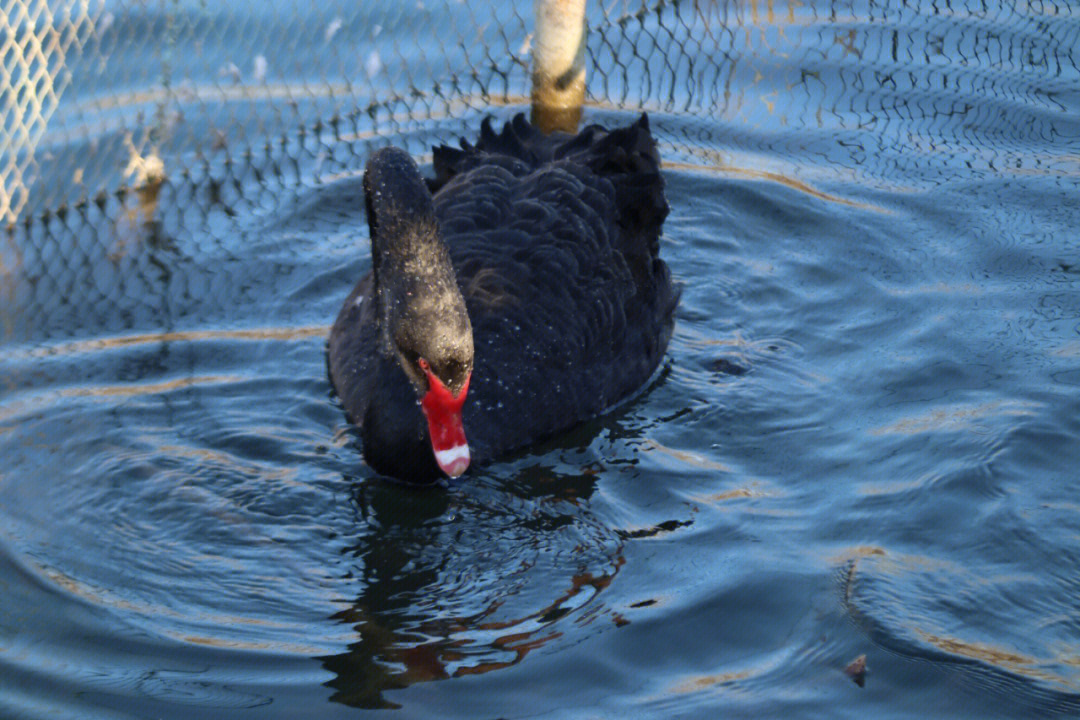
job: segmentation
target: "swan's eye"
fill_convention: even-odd
[[[460,381],[469,374],[466,364],[456,359],[448,359],[444,368],[445,376],[449,382],[453,382]]]
[[[419,366],[425,373],[430,372],[430,368],[429,364],[423,357],[419,357],[417,362]]]

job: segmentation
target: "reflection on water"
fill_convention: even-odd
[[[485,673],[519,664],[529,653],[564,635],[565,625],[585,625],[610,612],[598,597],[622,566],[621,539],[590,513],[588,501],[595,488],[595,474],[571,476],[533,465],[494,488],[483,480],[447,493],[422,493],[390,483],[367,483],[357,487],[353,496],[359,526],[370,529],[342,551],[347,575],[361,584],[364,590],[350,607],[334,615],[334,620],[351,625],[359,636],[344,653],[322,658],[325,667],[337,676],[327,684],[336,690],[333,700],[360,707],[394,707],[382,692],[421,682]],[[537,574],[547,579],[540,587],[534,585]]]

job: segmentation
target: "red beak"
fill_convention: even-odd
[[[427,377],[429,387],[420,404],[427,420],[434,455],[437,463],[444,473],[451,477],[458,477],[468,468],[471,458],[461,418],[461,410],[466,397],[471,376],[467,378],[460,391],[456,396],[432,373],[426,363],[420,363]]]

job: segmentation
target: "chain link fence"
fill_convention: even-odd
[[[528,108],[531,79],[533,3],[479,0],[333,0],[317,3],[271,0],[0,0],[0,63],[3,72],[0,186],[0,337],[31,342],[71,336],[78,328],[167,330],[174,316],[220,311],[240,283],[229,279],[237,229],[292,203],[309,188],[359,174],[372,144],[392,141],[422,156],[437,142],[453,142],[488,113],[507,115]],[[706,112],[723,99],[725,59],[733,39],[724,2],[663,0],[591,0],[587,7],[589,105],[613,108]]]
[[[2,0],[3,157],[0,173],[0,217],[9,224],[97,201],[133,188],[151,189],[163,182],[202,183],[209,200],[239,192],[258,206],[289,185],[319,181],[357,168],[357,142],[382,134],[403,135],[443,118],[496,105],[524,105],[529,95],[532,3],[487,3],[477,0],[307,3],[253,0],[224,3],[210,0]],[[717,103],[725,50],[716,30],[725,28],[723,3],[657,0],[621,0],[589,5],[589,87],[593,103],[689,109]]]
[[[287,0],[0,0],[0,133],[0,221],[10,226],[95,203],[102,207],[140,187],[150,201],[161,184],[182,187],[208,211],[222,204],[234,212],[271,206],[294,188],[358,171],[370,139],[389,135],[421,154],[429,141],[451,141],[462,126],[453,123],[499,107],[528,105],[533,13],[532,1],[446,0],[336,0],[303,4]],[[1070,98],[1077,79],[1078,30],[1074,12],[1062,1],[992,7],[979,0],[956,0],[941,7],[888,0],[742,3],[735,0],[588,0],[588,103],[606,107],[660,111],[678,119],[667,129],[693,137],[709,119],[751,129],[766,111],[774,125],[831,130],[827,143],[808,133],[797,140],[800,152],[844,152],[857,138],[864,151],[904,162],[896,141],[932,139],[937,153],[949,139],[936,136],[957,112],[976,113],[979,127],[1003,116],[993,104],[974,101],[1001,91],[1057,111],[1060,97]],[[963,65],[939,70],[942,53],[1005,73],[996,87]],[[1037,116],[1030,132],[1055,133],[1050,120]],[[1008,85],[1010,72],[1039,85]],[[978,164],[977,142],[962,148]],[[988,24],[1014,30],[1004,38]],[[957,97],[937,99],[940,90],[952,90]],[[777,133],[773,148],[792,141]],[[910,67],[923,68],[918,76],[901,74]]]
[[[531,79],[533,11],[532,0],[332,0],[307,4],[280,0],[0,0],[0,224],[0,337],[17,340],[71,335],[76,327],[136,329],[169,326],[162,318],[196,310],[204,295],[220,306],[233,288],[227,276],[238,226],[251,227],[316,187],[358,175],[372,145],[391,141],[420,156],[473,131],[484,114],[507,116],[528,107]],[[744,3],[733,0],[588,0],[587,103],[593,110],[652,111],[668,168],[727,172],[786,184],[830,201],[833,188],[895,189],[900,178],[928,186],[955,180],[957,168],[993,176],[1002,167],[1049,176],[1075,174],[1074,115],[1067,115],[1080,74],[1080,23],[1067,1],[988,8],[982,0],[955,0],[940,6],[890,0]]]
[[[75,62],[92,27],[85,4],[71,4],[54,10],[48,3],[29,0],[9,0],[0,19],[0,80],[3,96],[0,108],[0,143],[4,149],[3,161],[0,165],[0,217],[13,222],[30,202],[29,186],[41,168],[35,159],[35,150],[47,132],[48,125],[71,78],[66,69],[69,57]]]

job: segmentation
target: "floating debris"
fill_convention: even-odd
[[[333,38],[343,25],[343,20],[339,17],[334,17],[325,29],[324,36],[325,41],[328,42]]]
[[[265,56],[261,54],[255,56],[253,63],[253,80],[257,83],[262,83],[266,77],[268,69],[268,62]]]
[[[372,50],[365,62],[365,71],[369,79],[374,77],[379,74],[383,66],[380,56],[377,50]]]
[[[844,672],[860,687],[864,687],[867,667],[866,659],[866,655],[864,654],[859,656],[852,661],[845,667]]]
[[[105,12],[98,21],[95,30],[100,38],[108,29],[112,27],[115,21],[115,15],[111,12]]]
[[[242,74],[238,66],[231,62],[227,62],[219,68],[218,77],[231,79],[233,83],[239,83],[242,78]]]

